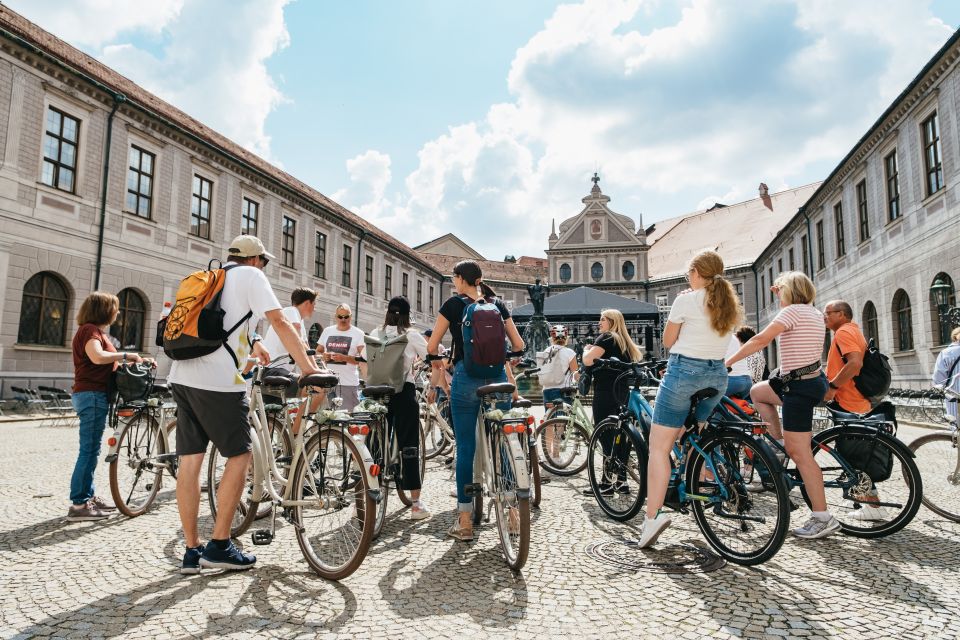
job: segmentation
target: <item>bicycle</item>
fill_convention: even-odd
[[[747,566],[759,564],[773,557],[785,541],[789,520],[789,505],[787,491],[776,459],[768,448],[738,427],[715,423],[699,424],[695,418],[698,403],[717,394],[716,389],[706,388],[693,394],[683,430],[671,453],[672,468],[664,506],[680,513],[692,511],[697,525],[709,544],[720,556],[734,563]],[[638,513],[645,499],[648,450],[646,442],[652,422],[652,409],[642,393],[643,384],[654,381],[660,363],[623,363],[616,360],[597,359],[600,366],[622,371],[615,384],[628,387],[625,410],[619,415],[606,418],[597,425],[590,442],[589,475],[593,492],[602,510],[616,520],[626,521]],[[763,468],[769,476],[769,481],[760,493],[748,493],[748,473]],[[628,486],[631,479],[637,487]]]
[[[424,436],[423,429],[418,430],[419,444],[415,451],[411,451],[414,447],[399,448],[394,428],[387,419],[388,405],[396,390],[388,385],[364,386],[363,392],[364,400],[352,411],[352,416],[368,420],[370,424],[370,432],[367,438],[367,447],[371,454],[374,463],[380,470],[378,479],[381,490],[380,499],[376,506],[373,534],[373,538],[379,538],[386,519],[388,496],[393,485],[402,504],[407,507],[412,506],[414,501],[408,491],[401,488],[402,464],[414,464],[418,465],[421,481],[425,478],[426,466]]]
[[[231,528],[231,537],[237,537],[248,529],[257,515],[258,504],[268,501],[273,508],[270,528],[253,531],[251,538],[254,545],[268,545],[275,539],[277,507],[282,509],[284,519],[293,526],[302,553],[309,566],[319,575],[327,579],[338,580],[351,575],[361,564],[369,548],[374,526],[374,504],[381,497],[377,477],[380,470],[374,463],[363,441],[370,430],[369,422],[341,411],[321,410],[316,413],[316,427],[307,439],[303,427],[294,437],[288,475],[284,475],[273,453],[272,438],[268,425],[262,393],[263,386],[283,386],[287,379],[283,377],[264,377],[264,367],[258,365],[254,370],[250,409],[252,456],[250,488],[238,505]],[[328,389],[340,383],[338,377],[331,373],[319,373],[299,378],[299,386],[307,389],[307,402],[311,397],[314,387]],[[211,509],[216,517],[217,462],[212,456],[207,467]]]
[[[170,436],[176,430],[175,405],[170,398],[169,391],[165,385],[152,384],[147,399],[128,402],[117,402],[113,407],[109,418],[113,433],[107,439],[108,450],[104,460],[109,466],[109,479],[112,498],[119,511],[129,517],[136,517],[146,512],[154,502],[162,483],[162,477],[165,470],[175,481],[178,460],[175,450],[171,445]]]
[[[933,512],[954,522],[960,522],[960,448],[958,448],[958,429],[956,419],[950,415],[946,415],[950,430],[942,430],[919,437],[908,446],[916,457],[916,463],[923,482],[923,491],[922,504]],[[956,404],[960,398],[960,394],[948,388],[939,388],[948,402]]]
[[[884,537],[901,530],[912,520],[920,506],[923,493],[922,478],[909,448],[895,437],[897,426],[893,404],[883,402],[865,415],[851,414],[826,407],[833,425],[813,435],[811,445],[815,461],[822,471],[827,506],[839,522],[843,533],[857,537],[870,538]],[[798,469],[789,466],[791,461],[784,447],[763,428],[758,434],[783,462],[781,475],[789,491],[798,488],[808,508],[812,504]],[[725,400],[721,402],[713,416],[726,414],[727,419],[739,419],[738,410]],[[751,488],[767,483],[766,471],[759,470],[757,481]]]
[[[424,455],[427,460],[432,459],[451,450],[456,442],[451,424],[449,408],[449,398],[438,399],[432,403],[427,401],[427,393],[431,387],[430,378],[431,365],[425,362],[417,368],[417,394],[420,411],[421,429],[423,433],[426,449]]]

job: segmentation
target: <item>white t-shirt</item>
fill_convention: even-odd
[[[539,379],[543,389],[556,388],[562,387],[569,371],[570,362],[576,357],[576,353],[568,347],[557,345],[552,345],[537,355],[537,360],[540,367]]]
[[[364,344],[364,332],[354,325],[345,331],[339,331],[334,324],[325,328],[321,334],[319,342],[326,352],[354,356],[361,355]],[[331,371],[339,376],[341,386],[359,386],[359,378],[358,365],[342,363],[328,362],[327,366]]]
[[[263,340],[263,346],[267,351],[272,361],[288,353],[288,350],[283,345],[278,334],[271,325],[268,330]],[[282,309],[283,314],[295,327],[299,324],[299,336],[301,341],[306,345],[308,340],[307,333],[306,324],[299,311],[295,306],[289,306]],[[295,368],[294,363],[288,362],[276,365],[293,372]]]
[[[733,365],[728,375],[731,376],[747,376],[752,378],[752,374],[750,366],[747,359],[743,358]],[[735,334],[731,334],[728,348],[725,357],[727,359],[734,355],[742,346]]]
[[[679,295],[672,305],[668,321],[682,324],[677,341],[670,349],[670,354],[681,354],[692,358],[716,360],[724,359],[729,343],[730,334],[718,334],[711,326],[705,303],[706,292],[704,288]]]
[[[418,331],[411,328],[406,331],[407,339],[407,344],[404,351],[404,365],[406,374],[405,379],[406,382],[415,383],[415,378],[413,368],[414,363],[417,357],[425,359],[427,355],[427,342],[425,337]],[[380,339],[393,337],[399,335],[398,328],[394,326],[379,326],[369,333],[371,336]]]
[[[231,268],[227,273],[221,297],[221,306],[225,313],[223,326],[228,329],[241,320],[250,311],[253,315],[229,336],[227,342],[236,355],[241,369],[250,354],[251,349],[249,341],[254,326],[268,311],[280,309],[280,304],[263,272],[255,267],[242,265]],[[224,347],[201,358],[174,361],[168,376],[169,382],[204,390],[227,392],[246,391],[246,386],[231,355]]]

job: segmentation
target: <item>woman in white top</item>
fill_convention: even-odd
[[[839,531],[840,524],[827,508],[822,472],[812,453],[812,423],[814,407],[823,401],[829,383],[820,367],[825,329],[823,315],[814,305],[816,289],[812,281],[802,272],[790,271],[780,274],[770,289],[779,299],[781,310],[764,330],[747,341],[726,363],[731,365],[751,354],[759,351],[776,339],[779,345],[780,365],[777,377],[755,384],[750,392],[753,402],[774,438],[781,439],[789,456],[800,473],[812,510],[811,518],[792,533],[801,538],[821,538]],[[782,407],[782,427],[777,411],[778,406]],[[788,376],[788,384],[783,384],[782,376]]]
[[[391,397],[388,407],[388,419],[394,428],[400,452],[410,448],[419,449],[419,405],[416,395],[413,367],[416,358],[425,359],[427,354],[427,341],[421,333],[411,329],[409,300],[402,296],[396,296],[389,301],[384,324],[371,332],[371,336],[381,338],[407,334],[407,343],[404,353],[404,367],[406,377],[402,390]],[[420,520],[430,517],[430,512],[420,500],[421,480],[418,463],[404,464],[402,456],[400,485],[405,491],[409,491],[413,502],[410,517],[414,520]]]
[[[727,386],[727,372],[724,360],[733,330],[740,324],[743,312],[733,286],[723,277],[724,265],[721,256],[713,250],[699,252],[690,262],[687,275],[691,289],[679,295],[673,303],[663,335],[663,343],[670,351],[667,368],[657,395],[650,434],[646,515],[639,544],[641,548],[653,545],[660,534],[670,523],[670,517],[658,513],[664,502],[671,472],[670,451],[679,436],[690,409],[690,397],[701,389],[714,388],[718,393],[698,403],[695,418],[701,422],[705,421],[718,403]]]

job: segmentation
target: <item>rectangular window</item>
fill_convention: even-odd
[[[407,273],[402,273],[402,294],[405,298],[409,299],[409,278]]]
[[[325,268],[326,264],[326,244],[327,238],[324,233],[317,231],[315,241],[315,265],[314,274],[316,278],[326,279],[326,272]]]
[[[795,270],[795,253],[794,248],[789,248],[788,253],[788,263],[790,272]]]
[[[825,247],[824,242],[823,221],[821,220],[816,223],[817,245],[818,266],[818,270],[821,270],[825,268]]]
[[[765,276],[761,275],[761,295],[760,300],[763,301],[762,292],[766,290],[767,289],[766,284],[766,280]]]
[[[146,219],[150,219],[152,212],[152,191],[155,156],[147,151],[136,146],[131,146],[128,159],[128,172],[126,202],[126,210]]]
[[[867,204],[866,181],[862,180],[856,186],[856,190],[858,217],[860,237],[860,243],[868,240],[870,236],[869,227],[869,221]]]
[[[417,282],[416,305],[416,311],[422,313],[423,309],[422,299],[423,281],[418,279]]]
[[[342,286],[347,287],[351,287],[351,271],[352,247],[345,244],[343,247],[343,258],[341,282]]]
[[[884,158],[886,186],[887,190],[888,218],[890,222],[900,217],[899,196],[899,188],[898,167],[896,149]]]
[[[924,164],[926,176],[926,186],[927,196],[932,195],[944,187],[938,119],[938,115],[935,111],[922,125],[924,152]]]
[[[259,203],[244,197],[242,203],[241,234],[245,234],[254,236],[258,236],[258,225]]]
[[[783,273],[783,262],[782,258],[778,258],[777,264],[777,268],[778,274]]]
[[[373,284],[374,264],[374,260],[373,256],[366,256],[365,261],[365,272],[366,280],[365,278],[366,293],[369,295],[373,295]]]
[[[193,176],[191,207],[191,219],[190,234],[202,238],[211,239],[210,227],[212,194],[212,182],[198,175]]]
[[[775,280],[774,279],[773,267],[769,267],[768,271],[769,281],[772,289]],[[773,303],[775,298],[774,294],[772,290],[768,290],[769,302]]]
[[[741,283],[737,283],[733,286],[735,286],[735,290],[738,297],[742,299],[743,295],[743,284]]]
[[[74,193],[78,153],[79,131],[80,121],[56,109],[49,106],[47,114],[43,147],[43,162],[41,180],[44,184],[67,192]]]
[[[802,257],[803,273],[810,275],[809,268],[809,249],[807,243],[807,238],[806,234],[801,236],[800,244]]]
[[[386,265],[385,270],[384,299],[389,300],[392,298],[392,279],[393,267],[390,265]]]
[[[435,312],[435,302],[434,300],[435,296],[435,289],[432,285],[429,288],[429,303],[428,301],[429,309],[429,313],[432,317]]]
[[[283,215],[282,222],[282,238],[281,257],[283,266],[293,268],[295,264],[296,225],[296,221]]]
[[[845,255],[845,243],[843,222],[842,203],[837,203],[834,207],[836,242],[837,260]]]

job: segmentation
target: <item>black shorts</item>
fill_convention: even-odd
[[[794,380],[787,384],[789,391],[777,393],[783,402],[782,413],[783,430],[793,432],[812,432],[813,409],[823,401],[828,388],[828,381],[823,373],[816,377],[804,380]]]
[[[204,453],[209,442],[213,442],[222,457],[228,458],[247,453],[251,450],[251,441],[249,415],[249,400],[246,391],[224,392],[204,390],[171,383],[172,394],[177,406],[176,451],[179,456]]]

